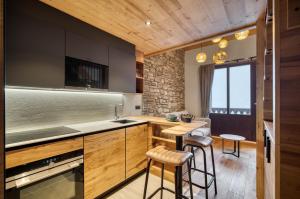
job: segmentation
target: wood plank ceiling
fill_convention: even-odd
[[[149,54],[176,46],[188,43],[213,35],[246,26],[255,23],[264,6],[265,0],[40,0],[43,2],[83,21],[132,43],[136,45],[137,50],[144,52],[145,54]],[[151,26],[146,26],[144,22],[148,20],[151,20]]]

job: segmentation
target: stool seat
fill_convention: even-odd
[[[200,136],[196,135],[194,135],[187,137],[185,140],[185,144],[192,145],[200,147],[206,147],[211,145],[213,141],[213,139],[209,137]]]
[[[167,150],[165,146],[158,146],[150,150],[146,153],[147,157],[152,159],[161,163],[168,164],[175,166],[181,166],[188,160],[193,156],[192,153],[183,151]]]

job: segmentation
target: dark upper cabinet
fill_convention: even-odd
[[[136,67],[135,56],[133,56],[130,53],[116,48],[110,47],[109,50],[109,90],[112,91],[127,92],[131,92],[135,93],[136,91]]]
[[[64,40],[65,34],[63,29],[59,27],[39,20],[30,16],[24,15],[12,15],[7,18],[6,25],[6,53],[5,51],[6,60],[5,64],[6,68],[6,85],[22,86],[41,87],[60,88],[64,86],[64,53],[65,49]]]
[[[65,88],[65,57],[67,56],[94,63],[108,66],[108,88],[110,91],[125,92],[135,92],[135,46],[123,40],[83,22],[35,0],[10,0],[6,2],[5,13],[5,49],[6,85],[56,88]]]
[[[67,56],[96,63],[103,65],[108,65],[108,47],[105,45],[99,42],[71,32],[67,31],[66,34],[66,56]]]

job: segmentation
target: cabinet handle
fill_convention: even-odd
[[[263,133],[264,139],[264,147],[266,147],[266,130],[264,130],[264,135]]]
[[[267,163],[270,163],[271,161],[271,142],[269,137],[267,137],[266,144],[266,153]]]

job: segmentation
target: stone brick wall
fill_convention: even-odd
[[[143,105],[143,114],[147,115],[160,116],[164,116],[166,113],[183,110],[184,108],[184,50],[174,50],[176,51],[167,52],[162,54],[149,57],[145,58],[144,65],[144,82]]]

